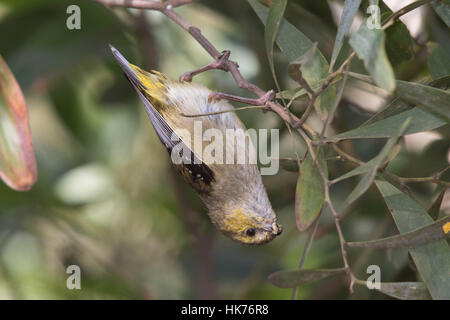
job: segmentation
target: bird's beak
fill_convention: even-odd
[[[131,65],[116,48],[109,44],[109,46],[111,53],[122,69],[126,76],[134,86],[140,87],[142,84],[140,80],[138,78],[135,71],[131,66]]]
[[[282,226],[278,224],[275,221],[272,225],[272,233],[276,236],[280,235],[281,234],[283,230]]]

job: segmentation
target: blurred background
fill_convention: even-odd
[[[276,288],[267,281],[267,276],[277,270],[297,267],[307,236],[296,229],[294,213],[294,197],[297,174],[282,170],[277,175],[263,177],[269,196],[284,228],[283,234],[274,241],[263,246],[251,247],[232,242],[213,228],[199,199],[174,172],[166,152],[157,138],[135,93],[112,58],[108,48],[109,43],[121,51],[128,60],[146,69],[156,69],[175,79],[185,72],[210,63],[211,59],[189,35],[159,13],[119,8],[112,10],[88,0],[76,1],[81,10],[81,30],[68,30],[66,8],[75,1],[58,0],[0,0],[0,51],[20,84],[28,104],[33,141],[38,167],[38,181],[30,192],[18,193],[0,183],[0,299],[171,299],[194,298],[257,299],[289,299],[293,290]],[[264,28],[246,1],[225,0],[221,1],[202,1],[176,9],[185,19],[196,25],[219,50],[231,49],[231,59],[237,61],[245,78],[267,90],[274,87],[264,48]],[[395,61],[395,52],[390,54],[397,78],[412,81],[426,81],[431,79],[427,63],[427,42],[437,42],[450,54],[448,29],[429,8],[422,8],[403,17],[413,38],[414,55],[405,61]],[[449,160],[449,130],[447,126],[432,133],[421,133],[406,137],[405,146],[388,168],[401,176],[427,176],[445,167]],[[343,2],[291,0],[285,17],[313,40],[329,60]],[[397,231],[378,191],[373,188],[358,201],[342,224],[345,238],[354,241],[392,235]],[[391,99],[356,81],[350,81],[333,127],[338,133],[358,127]],[[383,281],[415,281],[417,276],[409,262],[407,250],[373,250],[352,249],[350,253],[350,263],[358,278],[367,279],[366,269],[369,264],[381,265]],[[342,265],[338,239],[330,213],[325,211],[304,268],[334,268]],[[338,276],[301,287],[297,296],[302,299],[365,298],[380,299],[386,296],[359,286],[351,297],[344,278]],[[281,120],[274,114],[250,110],[237,113],[249,128],[280,128],[280,157],[295,157],[292,139]],[[216,69],[200,75],[193,80],[214,90],[246,96],[248,92],[238,89],[230,75]],[[344,147],[361,159],[368,160],[377,154],[385,141],[378,139],[351,142]],[[441,189],[430,183],[410,186],[425,208],[429,208]],[[297,86],[287,77],[285,57],[276,50],[276,67],[283,90]],[[66,268],[74,264],[81,267],[81,290],[68,290]],[[340,202],[352,189],[359,179],[350,179],[332,188],[333,200]],[[353,168],[345,162],[329,160],[330,176],[335,177]],[[303,101],[293,104],[293,112],[299,115],[306,108]],[[385,1],[394,10],[411,1]],[[354,58],[352,71],[365,73],[361,63]],[[450,212],[448,192],[442,207],[444,214]],[[300,155],[306,149],[295,136],[294,141]],[[320,126],[320,119],[311,117],[310,126]]]

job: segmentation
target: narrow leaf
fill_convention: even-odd
[[[280,271],[276,272],[269,275],[268,280],[274,285],[281,288],[292,288],[308,283],[326,278],[331,276],[345,273],[345,269],[341,268],[336,269],[303,269]]]
[[[380,166],[377,162],[378,160],[378,156],[348,172],[337,178],[332,181],[333,184],[351,177],[369,172],[373,167],[377,165]],[[382,166],[391,161],[396,157],[401,148],[398,144],[395,144],[391,149],[386,156],[382,162],[381,165]]]
[[[387,282],[382,284],[381,282],[379,291],[389,296],[402,300],[430,300],[431,298],[430,294],[426,286],[423,282],[393,282],[389,283]]]
[[[405,102],[398,97],[396,97],[388,106],[376,114],[363,124],[360,127],[366,126],[370,124],[374,123],[378,121],[411,109],[413,108],[413,106]],[[432,81],[427,85],[434,87],[442,89],[447,89],[450,85],[450,76],[445,76]]]
[[[274,79],[278,86],[277,78],[275,72],[273,57],[274,51],[274,43],[276,38],[280,23],[285,11],[287,3],[287,0],[281,0],[273,2],[270,8],[265,29],[265,41],[266,51],[269,62],[270,69],[272,73]]]
[[[297,183],[295,199],[295,215],[297,228],[302,232],[308,229],[317,218],[320,213],[324,203],[325,198],[323,180],[318,169],[313,164],[312,156],[309,153],[301,165],[299,176]],[[326,174],[327,171],[326,161],[323,160],[323,154],[321,151],[318,155],[320,165]]]
[[[402,300],[430,300],[431,298],[430,294],[426,286],[423,282],[380,282],[380,288],[375,288],[379,291],[389,296]],[[366,282],[358,280],[356,283],[366,287]]]
[[[330,64],[330,69],[332,69],[335,63],[343,44],[344,37],[346,36],[352,24],[361,2],[361,0],[345,0],[343,11],[340,21],[333,49],[332,56]]]
[[[296,159],[288,158],[280,158],[279,161],[279,163],[282,168],[287,171],[294,172],[299,172],[299,168],[298,163]]]
[[[429,131],[440,127],[446,124],[446,122],[420,108],[417,107],[412,109],[368,125],[363,126],[337,135],[324,140],[328,142],[334,142],[347,139],[376,138],[391,137],[397,132],[398,128],[407,118],[411,118],[411,122],[405,132],[404,135],[425,131]]]
[[[378,168],[382,165],[389,154],[390,151],[397,141],[400,136],[402,136],[411,121],[411,118],[407,118],[404,122],[398,129],[395,135],[391,138],[388,141],[378,155],[373,159],[369,163],[371,164],[368,171],[359,182],[357,185],[344,202],[345,204],[344,206],[348,205],[352,203],[365,193],[369,188],[373,182],[378,172]]]
[[[288,73],[291,78],[296,81],[299,82],[300,77],[303,77],[303,70],[302,66],[308,64],[314,56],[315,52],[317,48],[317,42],[315,42],[311,48],[303,55],[295,60],[289,63],[288,67],[287,68]]]
[[[8,186],[15,190],[22,191],[29,190],[36,181],[37,174],[35,158],[32,144],[28,118],[28,112],[25,100],[21,90],[14,76],[1,56],[0,57],[0,161],[0,176]]]
[[[374,165],[376,158],[374,158],[361,165],[337,178],[332,181],[333,183],[337,183],[338,182],[349,178],[355,176],[369,172]]]
[[[443,189],[440,193],[435,201],[432,206],[428,209],[428,214],[433,218],[431,219],[436,220],[439,218],[440,210],[441,205],[445,194],[447,190],[448,189]]]
[[[386,38],[386,50],[389,60],[394,67],[405,61],[410,60],[414,56],[413,41],[408,29],[405,25],[401,20],[396,20],[390,27],[385,30]],[[381,17],[382,21],[392,13],[392,11],[388,11],[383,13]]]
[[[375,240],[358,242],[349,242],[346,244],[350,247],[373,248],[390,248],[405,247],[412,248],[422,246],[428,243],[442,239],[450,235],[450,234],[445,226],[450,226],[450,217],[444,217],[443,219],[421,228],[416,229],[412,231],[398,235]]]
[[[450,299],[450,278],[448,273],[450,269],[450,246],[444,238],[440,240],[430,243],[418,248],[410,249],[409,251],[414,261],[418,271],[423,279],[433,299]],[[411,231],[433,223],[433,220],[420,205],[405,194],[387,182],[382,180],[377,179],[375,182],[383,197],[393,217],[397,227],[401,234],[406,233]],[[447,224],[443,226],[444,232],[448,232],[450,228]]]
[[[312,46],[313,42],[294,26],[285,19],[282,19],[279,26],[276,42],[281,51],[285,54],[290,62],[294,61],[305,54]],[[312,59],[306,64],[302,68],[304,78],[311,87],[315,87],[318,83],[327,77],[329,66],[325,58],[319,50],[316,50]],[[320,96],[315,105],[317,111],[322,114],[326,114],[333,102],[336,91],[335,86],[329,86]],[[269,9],[258,1],[256,0],[247,0],[264,25],[266,25],[269,13]]]
[[[395,88],[395,79],[393,70],[386,54],[385,45],[385,32],[381,29],[369,29],[365,19],[357,32],[351,37],[349,42],[351,46],[355,51],[359,58],[363,60],[365,67],[372,77],[378,86],[390,92],[392,92]]]
[[[446,51],[437,43],[427,43],[428,51],[428,65],[431,76],[436,79],[450,75],[450,57]]]
[[[432,4],[433,8],[435,11],[450,29],[450,1],[448,0],[442,0],[440,1],[434,1]]]
[[[416,104],[423,109],[432,113],[448,123],[450,123],[450,92],[421,84],[398,80],[397,83],[397,87],[396,94],[405,101],[411,103]]]

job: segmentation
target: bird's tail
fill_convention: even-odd
[[[169,80],[162,74],[156,71],[147,72],[136,66],[128,62],[118,50],[111,45],[109,45],[111,51],[115,59],[122,69],[125,75],[134,87],[146,96],[157,110],[161,106],[167,105],[166,96],[167,98],[167,87]]]

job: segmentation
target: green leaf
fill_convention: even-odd
[[[367,121],[360,126],[361,127],[374,123],[378,121],[398,114],[404,111],[409,110],[413,108],[413,106],[405,102],[398,97],[396,97],[388,106],[373,116]],[[450,85],[450,76],[446,76],[432,81],[427,85],[443,89],[447,89]]]
[[[325,198],[323,180],[318,169],[313,164],[312,156],[309,153],[301,164],[298,181],[297,182],[295,198],[295,215],[297,228],[302,232],[308,229],[317,218],[322,210]],[[326,162],[323,158],[323,154],[321,151],[318,155],[320,166],[327,175],[327,167]]]
[[[344,202],[344,206],[350,205],[352,203],[356,200],[367,191],[373,182],[377,174],[379,168],[384,162],[392,148],[395,144],[400,136],[402,136],[411,121],[411,118],[407,118],[404,122],[398,129],[395,135],[390,139],[388,141],[378,155],[370,161],[369,160],[370,166],[368,167],[368,171],[360,181]]]
[[[279,26],[276,42],[281,51],[285,54],[290,62],[294,61],[305,54],[312,47],[313,42],[294,26],[286,20],[282,19]],[[311,87],[315,87],[318,82],[322,81],[327,77],[329,66],[325,58],[319,50],[316,50],[312,59],[302,67],[303,77]],[[336,93],[336,90],[334,86],[329,86],[320,96],[316,101],[315,107],[318,112],[325,115],[331,107]],[[268,18],[269,9],[258,1],[256,0],[247,0],[265,26]]]
[[[427,288],[423,282],[392,282],[390,283],[380,283],[380,287],[379,291],[389,296],[402,300],[430,300],[431,298],[430,294]]]
[[[0,156],[0,176],[7,185],[13,189],[20,191],[25,191],[30,189],[36,181],[37,175],[36,165],[29,126],[28,115],[28,111],[25,100],[20,87],[5,61],[0,55]]]
[[[414,57],[413,41],[410,34],[408,29],[405,25],[401,20],[396,20],[390,27],[385,30],[386,38],[386,52],[390,62],[395,66],[405,61],[409,60]],[[389,11],[382,14],[382,18],[390,15]]]
[[[299,172],[299,168],[298,163],[296,159],[288,158],[280,158],[279,161],[279,163],[282,168],[287,171],[294,172]]]
[[[343,41],[349,30],[360,5],[361,0],[345,0],[343,12],[340,21],[333,49],[332,56],[330,64],[330,69],[332,69],[343,45]]]
[[[415,229],[415,230],[398,235],[375,240],[358,242],[349,242],[346,244],[350,247],[373,248],[390,248],[405,247],[412,248],[422,246],[428,243],[442,239],[450,235],[449,228],[450,230],[450,217],[445,217],[440,220],[421,228]],[[446,225],[448,226],[446,230]]]
[[[379,290],[377,287],[376,289],[381,292],[389,296],[402,300],[430,300],[431,298],[430,294],[426,286],[423,282],[381,282]],[[367,286],[365,281],[357,281],[357,283],[363,286]]]
[[[405,101],[411,103],[415,104],[424,109],[432,113],[448,123],[450,123],[450,92],[443,90],[420,84],[398,80],[397,85],[396,94]]]
[[[272,5],[270,8],[265,29],[265,43],[267,55],[269,62],[270,69],[272,73],[274,79],[278,88],[278,83],[275,71],[273,58],[274,50],[274,43],[276,38],[280,23],[283,17],[287,4],[287,0],[280,0],[272,3]]]
[[[314,55],[317,48],[317,42],[315,42],[311,48],[302,56],[298,58],[292,62],[290,62],[287,68],[288,73],[290,77],[294,80],[298,82],[300,82],[299,78],[303,77],[302,72],[303,74],[303,65],[305,65],[310,62]]]
[[[432,130],[440,127],[446,124],[446,122],[431,114],[417,107],[412,109],[379,121],[374,123],[351,130],[326,139],[327,142],[334,142],[347,139],[376,138],[391,137],[397,132],[398,128],[407,118],[411,118],[411,122],[405,132],[405,135],[419,132]]]
[[[341,268],[335,269],[304,269],[290,270],[280,271],[270,274],[268,278],[269,282],[278,287],[283,288],[293,288],[304,284],[323,279],[328,277],[345,273],[345,269]]]
[[[442,0],[440,1],[434,1],[432,4],[433,8],[435,11],[441,18],[450,29],[450,1],[448,0]]]
[[[430,243],[418,248],[410,249],[409,251],[421,276],[425,283],[433,299],[450,299],[450,278],[448,273],[450,269],[450,247],[446,240],[443,239],[435,242]],[[387,182],[382,180],[377,179],[375,182],[383,197],[393,217],[397,227],[401,234],[414,230],[433,223],[433,220],[420,205],[405,194]]]
[[[385,32],[381,29],[369,29],[367,26],[366,20],[364,20],[359,29],[350,39],[349,43],[356,53],[359,58],[363,60],[365,67],[372,77],[378,86],[390,92],[392,92],[395,88],[395,79],[392,67],[387,57],[385,47]]]
[[[441,205],[445,194],[447,190],[448,189],[443,189],[440,193],[435,201],[432,205],[428,210],[428,214],[432,217],[433,220],[437,220],[439,218],[440,210]]]
[[[344,174],[333,180],[333,184],[349,178],[355,176],[369,172],[374,165],[377,157],[375,157],[367,162]]]
[[[408,118],[394,137],[389,140],[377,156],[365,163],[348,172],[337,178],[331,182],[336,183],[345,179],[372,171],[376,168],[375,171],[389,159],[391,158],[394,151],[394,158],[398,150],[393,150],[395,146],[394,144],[398,139],[401,134],[403,134],[407,127],[407,123],[411,122],[411,118]]]
[[[427,43],[428,51],[428,65],[431,76],[436,79],[450,75],[450,57],[447,53],[439,44],[435,43]]]
[[[275,98],[282,99],[297,99],[303,96],[303,95],[307,95],[307,91],[304,88],[298,87],[297,88],[285,90],[277,93]],[[321,87],[325,80],[326,79],[323,79],[316,84],[310,87],[315,91],[317,90]],[[334,85],[342,80],[342,78],[338,76],[332,82],[331,80],[331,85]]]

